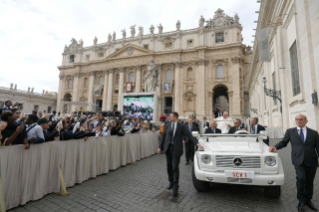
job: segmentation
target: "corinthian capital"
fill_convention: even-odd
[[[65,77],[65,75],[59,75],[60,80],[63,80]]]

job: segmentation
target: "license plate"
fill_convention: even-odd
[[[254,172],[252,171],[239,171],[225,170],[225,175],[226,177],[237,178],[247,178],[254,179]]]

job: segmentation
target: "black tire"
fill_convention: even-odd
[[[207,192],[209,190],[210,186],[210,182],[208,182],[202,181],[197,179],[195,175],[194,166],[193,167],[192,174],[192,178],[193,184],[196,190],[200,192]]]
[[[279,186],[268,186],[270,187],[266,187],[265,190],[265,195],[268,197],[275,198],[279,198],[281,195],[281,187]]]

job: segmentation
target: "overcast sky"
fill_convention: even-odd
[[[0,0],[0,18],[1,22],[0,31],[0,86],[10,87],[10,83],[17,84],[18,89],[26,90],[29,86],[34,88],[35,92],[40,92],[44,89],[50,91],[57,91],[59,82],[57,66],[61,65],[64,46],[70,44],[71,37],[77,40],[83,39],[85,46],[92,46],[95,35],[98,39],[98,43],[106,42],[108,33],[116,32],[118,38],[121,38],[121,30],[125,28],[128,34],[130,25],[144,26],[144,34],[149,34],[149,26],[162,24],[165,32],[176,30],[176,20],[181,20],[181,29],[190,29],[198,27],[198,22],[201,14],[206,20],[213,17],[215,11],[219,8],[223,9],[225,13],[231,16],[238,13],[243,29],[244,44],[251,45],[252,37],[258,16],[255,11],[259,10],[260,4],[255,0],[89,0]]]

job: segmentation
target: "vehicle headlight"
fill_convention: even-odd
[[[276,161],[275,157],[271,156],[267,156],[265,159],[265,163],[269,166],[273,166],[276,165]]]
[[[207,154],[203,155],[202,155],[201,159],[204,164],[209,164],[211,162],[211,158],[210,155],[205,155]]]

